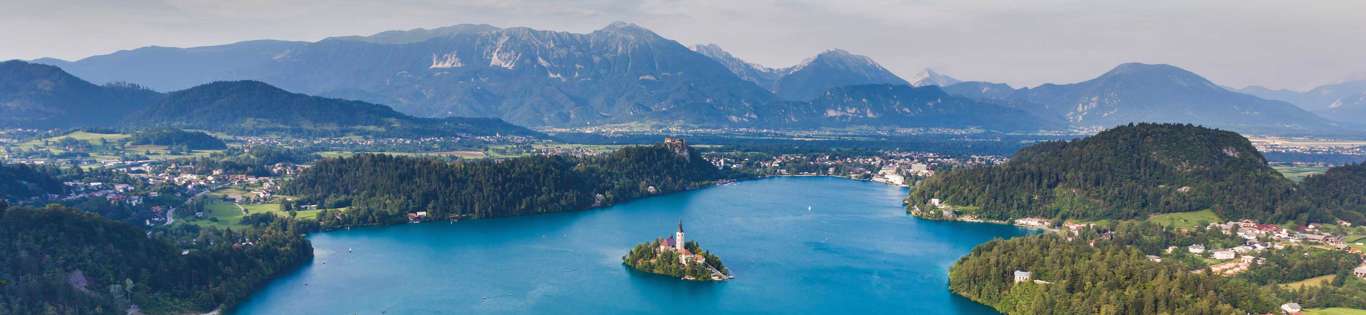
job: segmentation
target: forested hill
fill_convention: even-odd
[[[1065,237],[1054,233],[1003,240],[994,240],[977,246],[950,269],[949,288],[954,292],[1007,314],[1262,314],[1274,310],[1281,301],[1273,293],[1239,279],[1194,272],[1174,261],[1151,262],[1139,248],[1143,245],[1162,246],[1206,242],[1198,235],[1176,234],[1153,224],[1126,222],[1108,229],[1115,229],[1112,237],[1103,237],[1095,230],[1087,230],[1079,235]],[[1029,272],[1028,280],[1016,282],[1013,275],[1017,271]]]
[[[160,101],[131,116],[127,124],[131,126],[146,127],[153,126],[212,130],[240,134],[294,134],[332,136],[357,134],[391,136],[418,136],[456,134],[491,135],[495,134],[514,135],[534,135],[538,133],[491,118],[418,118],[405,115],[385,106],[363,102],[320,97],[294,93],[258,81],[225,81],[206,84],[168,94]]]
[[[1354,164],[1345,166],[1331,168],[1323,174],[1311,176],[1305,179],[1301,185],[1315,208],[1322,209],[1325,213],[1344,220],[1358,224],[1366,224],[1366,164]]]
[[[554,157],[528,157],[503,160],[479,160],[448,163],[438,160],[380,155],[365,155],[321,161],[286,185],[286,193],[303,197],[302,203],[315,203],[325,208],[348,207],[343,211],[328,211],[319,215],[320,222],[326,227],[404,222],[406,214],[424,211],[433,219],[522,215],[600,207],[651,195],[703,187],[722,179],[739,178],[741,174],[718,169],[679,141],[649,146],[627,147],[605,155],[584,158]]]
[[[941,208],[929,205],[931,199],[940,199],[958,214],[970,214],[989,219],[1008,219],[1026,217],[1095,219],[1119,219],[1144,217],[1151,214],[1212,209],[1224,219],[1254,218],[1266,222],[1282,222],[1288,220],[1310,220],[1312,215],[1294,185],[1268,166],[1262,155],[1244,138],[1237,133],[1181,124],[1132,124],[1111,129],[1081,140],[1043,143],[1022,149],[1003,165],[953,170],[925,181],[911,193],[907,202],[923,216],[939,217]]]
[[[46,194],[60,194],[64,188],[62,182],[50,176],[49,172],[38,167],[22,164],[8,164],[0,163],[0,201],[25,199]]]
[[[128,114],[161,97],[159,93],[129,84],[110,84],[101,86],[90,83],[71,75],[56,67],[13,60],[0,62],[0,127],[11,128],[41,128],[106,127],[116,124]]]
[[[246,233],[220,230],[200,230],[194,225],[180,225],[154,233],[147,233],[133,226],[101,218],[96,214],[55,206],[44,209],[6,208],[0,203],[0,266],[0,314],[126,314],[135,305],[146,314],[176,314],[203,313],[222,307],[230,308],[272,277],[301,265],[312,257],[312,246],[301,236],[305,229],[285,220],[278,220]]]

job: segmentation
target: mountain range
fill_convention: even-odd
[[[1252,86],[1241,89],[1237,91],[1263,98],[1288,102],[1327,118],[1341,122],[1361,125],[1366,123],[1366,80],[1350,80],[1321,86],[1302,92],[1290,90],[1273,90],[1258,86]]]
[[[971,127],[1000,131],[1082,128],[1097,129],[1138,121],[1194,123],[1239,131],[1265,133],[1304,133],[1341,132],[1343,125],[1325,120],[1283,101],[1267,100],[1223,88],[1189,71],[1168,65],[1124,64],[1092,80],[1071,84],[1052,84],[1018,89],[999,83],[968,82],[928,69],[906,80],[867,57],[834,48],[787,68],[771,68],[742,60],[715,45],[686,46],[634,24],[617,22],[587,34],[475,25],[384,32],[367,36],[334,37],[312,42],[258,40],[218,46],[186,48],[146,47],[72,61],[41,59],[35,62],[57,65],[78,76],[100,82],[135,82],[160,91],[178,90],[214,81],[254,80],[301,93],[390,105],[397,111],[420,117],[493,117],[529,127],[658,126],[774,128],[912,128],[949,122],[971,122]],[[848,113],[853,103],[866,110],[861,116]],[[935,89],[902,89],[894,86],[939,87]],[[999,115],[1001,109],[1014,109],[1015,116]]]
[[[739,59],[714,44],[694,46],[693,50],[706,56],[720,63],[741,78],[756,84],[787,100],[804,101],[817,97],[829,89],[844,86],[872,84],[887,84],[906,85],[910,84],[868,57],[851,53],[840,49],[827,50],[794,66],[779,69],[771,68]]]
[[[27,128],[70,128],[119,126],[128,128],[173,127],[219,131],[239,134],[354,135],[413,136],[462,134],[483,135],[503,134],[512,135],[535,135],[535,132],[491,118],[417,118],[399,113],[386,106],[356,101],[327,98],[289,92],[261,82],[253,81],[214,82],[164,94],[129,84],[96,85],[75,77],[54,66],[35,64],[19,61],[0,62],[0,118],[0,126]]]
[[[864,84],[910,84],[868,58],[839,50],[826,51],[792,68],[774,70],[747,64],[727,64],[631,23],[613,23],[605,28],[585,34],[473,25],[386,32],[368,36],[334,37],[311,43],[272,41],[254,41],[220,46],[178,49],[148,47],[69,62],[47,59],[39,61],[56,65],[80,75],[110,82],[124,81],[143,82],[158,90],[176,89],[219,80],[256,80],[293,91],[391,105],[401,112],[424,117],[496,117],[522,125],[538,127],[570,127],[612,125],[674,125],[720,127],[804,128],[811,127],[861,127],[863,123],[892,128],[923,125],[943,110],[922,111],[916,116],[885,116],[875,121],[848,121],[825,115],[826,109],[809,102],[833,88]],[[973,120],[976,127],[989,130],[1018,131],[1052,127],[1039,118],[1027,115],[996,121],[986,118]],[[139,72],[143,67],[171,59],[189,74]],[[747,67],[755,70],[749,78],[733,72]],[[929,104],[875,104],[879,106],[934,106]],[[947,95],[929,95],[915,99],[930,100]],[[948,113],[956,117],[970,116],[972,112]],[[233,60],[222,65],[216,61],[221,59]]]
[[[977,99],[1002,103],[1043,116],[1060,117],[1076,127],[1101,129],[1133,122],[1158,122],[1191,123],[1245,132],[1264,133],[1304,133],[1345,132],[1341,124],[1324,119],[1286,102],[1265,99],[1228,90],[1194,73],[1171,65],[1159,64],[1125,63],[1091,80],[1069,84],[1045,84],[1037,87],[1016,89],[1003,84],[980,82],[965,82],[945,87],[949,93]]]

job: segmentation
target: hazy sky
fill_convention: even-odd
[[[387,30],[475,23],[588,33],[613,21],[634,22],[687,45],[712,42],[747,60],[774,67],[789,66],[828,48],[840,48],[869,56],[903,76],[911,76],[928,66],[962,79],[994,81],[1031,86],[1047,82],[1073,82],[1091,78],[1122,62],[1172,63],[1204,75],[1217,83],[1237,87],[1252,85],[1300,89],[1366,75],[1366,1],[1356,0],[979,0],[846,0],[834,1],[648,0],[480,0],[458,1],[412,0],[296,0],[292,1],[158,0],[0,0],[0,59],[51,57],[73,59],[150,45],[187,47],[256,39],[317,40],[328,36],[366,34]]]

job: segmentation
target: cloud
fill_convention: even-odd
[[[329,36],[368,34],[389,30],[477,23],[579,32],[587,32],[617,20],[636,22],[685,44],[716,43],[738,56],[769,66],[788,66],[828,48],[841,48],[871,57],[904,76],[930,66],[964,79],[998,81],[1019,85],[1077,81],[1090,78],[1119,63],[1132,61],[1175,64],[1199,72],[1224,85],[1239,86],[1254,84],[1301,89],[1346,78],[1347,74],[1366,72],[1359,53],[1366,50],[1366,1],[1315,1],[1311,4],[1279,0],[1135,1],[1105,0],[855,0],[833,1],[799,0],[480,0],[458,1],[414,0],[376,1],[346,0],[225,1],[213,0],[42,1],[22,0],[0,4],[0,58],[58,57],[72,59],[149,45],[199,46],[255,39],[317,40]]]

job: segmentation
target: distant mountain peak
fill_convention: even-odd
[[[1123,63],[1094,79],[1090,82],[1110,82],[1114,81],[1141,82],[1158,86],[1163,86],[1186,89],[1211,90],[1225,91],[1226,89],[1193,72],[1173,65],[1165,64]]]
[[[1129,75],[1158,73],[1161,74],[1178,74],[1199,77],[1199,75],[1179,67],[1168,64],[1152,64],[1133,62],[1129,62],[1118,65],[1100,76],[1101,77]]]
[[[611,23],[604,27],[594,32],[595,33],[612,33],[619,34],[638,35],[659,36],[654,32],[646,28],[633,23],[620,21],[616,21]]]
[[[264,91],[274,93],[281,93],[298,94],[290,92],[270,84],[261,81],[253,80],[234,80],[232,81],[217,81],[193,87],[178,92],[198,90],[231,89],[246,89]]]
[[[919,87],[924,86],[939,86],[943,87],[963,82],[956,78],[936,71],[930,68],[926,68],[909,79],[912,85]]]
[[[759,64],[743,60],[731,54],[716,44],[712,43],[698,44],[693,46],[692,50],[711,58],[720,61],[729,68],[731,63],[735,63],[742,64],[762,72],[776,72],[781,70],[772,68]]]
[[[870,67],[883,68],[870,58],[866,56],[855,54],[842,49],[835,48],[824,51],[812,58],[807,59],[793,69],[802,69],[814,63],[820,63],[835,64],[850,67]]]

